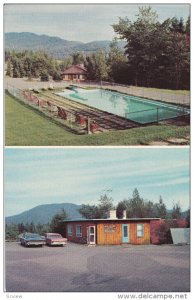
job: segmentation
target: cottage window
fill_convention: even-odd
[[[67,229],[68,235],[68,236],[72,236],[72,225],[68,225]]]
[[[143,237],[144,235],[144,224],[137,224],[137,237]]]
[[[76,225],[76,237],[82,237],[82,226],[80,225]]]

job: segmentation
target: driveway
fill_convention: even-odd
[[[156,246],[152,245],[136,246],[132,245],[120,246],[90,246],[73,244],[69,244],[64,247],[57,247],[53,248],[45,246],[42,248],[24,248],[15,242],[5,243],[5,284],[7,292],[189,292],[190,288],[190,250],[189,246],[176,246],[172,245]]]

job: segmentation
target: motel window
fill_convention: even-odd
[[[80,225],[76,225],[76,237],[82,237],[82,226]]]
[[[144,224],[137,224],[137,237],[143,237],[144,235]]]
[[[67,229],[68,235],[68,236],[72,236],[72,225],[68,225]]]

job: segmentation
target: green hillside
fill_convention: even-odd
[[[69,218],[72,219],[79,219],[83,217],[79,214],[78,209],[82,206],[70,203],[61,203],[59,204],[54,204],[40,205],[33,208],[29,210],[23,212],[23,213],[12,216],[10,216],[5,218],[5,223],[8,224],[13,224],[24,223],[24,224],[33,222],[35,224],[45,224],[49,223],[52,219],[54,215],[58,213],[64,208],[67,213]]]
[[[27,32],[23,32],[19,33],[15,32],[5,33],[5,49],[10,50],[20,51],[25,50],[31,50],[35,51],[42,50],[53,57],[58,59],[62,59],[77,51],[86,52],[91,52],[99,50],[103,50],[108,51],[109,49],[109,45],[111,41],[95,41],[87,43],[83,43],[79,41],[70,41],[62,39],[58,37],[54,37],[46,35],[38,35],[33,33]],[[122,49],[125,43],[123,41],[117,42]]]

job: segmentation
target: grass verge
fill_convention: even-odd
[[[28,107],[21,104],[13,97],[7,94],[5,96],[5,145],[8,146],[88,146],[92,145],[96,146],[111,145],[146,145],[153,142],[159,142],[171,139],[184,138],[189,136],[190,132],[190,126],[180,126],[164,124],[143,127],[120,131],[109,132],[90,135],[78,135],[67,130],[56,124],[51,120]]]

